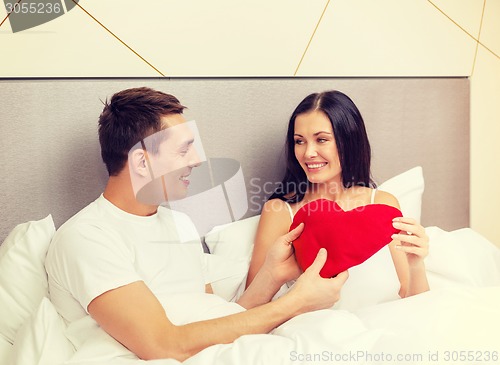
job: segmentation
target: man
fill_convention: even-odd
[[[87,319],[89,313],[93,323],[142,359],[173,358],[181,361],[214,344],[229,343],[244,334],[267,333],[280,324],[301,313],[330,307],[338,300],[341,287],[347,278],[347,272],[330,279],[322,279],[318,274],[326,259],[326,252],[322,250],[311,267],[300,275],[290,243],[301,234],[302,226],[278,239],[272,247],[261,270],[236,304],[227,302],[223,315],[200,315],[201,308],[205,309],[214,303],[220,308],[222,299],[212,294],[204,272],[201,245],[189,243],[197,239],[195,230],[187,217],[160,206],[161,199],[178,199],[186,194],[191,169],[199,165],[200,159],[194,147],[194,139],[182,114],[184,108],[174,96],[147,88],[136,88],[118,92],[107,102],[99,119],[99,137],[102,157],[110,176],[104,191],[100,197],[69,220],[58,230],[52,242],[46,261],[51,299],[64,319],[81,334],[91,333]],[[288,293],[273,301],[272,297],[284,283],[298,277],[296,283]]]

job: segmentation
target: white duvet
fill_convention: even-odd
[[[394,294],[394,279],[388,253],[383,250],[363,264],[353,269],[341,301],[334,308],[301,315],[283,324],[268,334],[242,336],[231,344],[211,346],[185,361],[185,364],[382,364],[500,364],[500,250],[470,229],[446,232],[434,226],[426,229],[430,237],[430,253],[426,263],[431,291],[405,299],[397,299]],[[174,360],[140,361],[97,326],[75,353],[70,341],[71,335],[49,301],[45,298],[37,311],[18,333],[9,355],[13,365],[49,364],[179,364]],[[231,258],[218,257],[217,260],[229,260],[226,266],[234,285],[235,267],[242,267],[241,262],[231,262]],[[222,315],[237,310],[234,303],[227,306],[216,304],[217,314],[211,313],[206,316]],[[371,276],[376,276],[369,290],[363,289]]]

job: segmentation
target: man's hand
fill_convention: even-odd
[[[267,254],[263,265],[254,278],[252,282],[237,302],[239,304],[247,309],[262,305],[269,302],[278,291],[283,284],[290,280],[296,279],[300,275],[301,271],[295,259],[292,243],[299,236],[303,229],[304,224],[300,224],[298,227],[284,235],[280,236],[271,246]]]
[[[315,260],[298,279],[294,286],[288,295],[294,295],[299,303],[302,303],[299,313],[309,312],[315,310],[330,308],[340,299],[340,292],[349,275],[347,271],[342,272],[333,278],[322,278],[319,273],[326,261],[327,255],[326,249],[322,248],[319,251]]]
[[[341,288],[349,276],[347,271],[340,273],[334,278],[324,279],[319,274],[326,261],[327,253],[324,248],[320,249],[312,265],[302,275],[294,256],[292,243],[302,232],[304,224],[300,224],[295,229],[280,237],[273,243],[267,254],[264,264],[249,287],[238,301],[239,304],[248,309],[261,305],[270,301],[277,291],[285,282],[298,278],[294,286],[284,297],[293,303],[294,315],[315,310],[328,308],[332,306],[339,300]]]
[[[273,281],[278,287],[291,280],[297,279],[301,273],[301,271],[295,259],[292,242],[299,237],[303,230],[304,224],[302,223],[291,231],[284,235],[279,237],[271,246],[268,252],[262,269],[268,271]]]

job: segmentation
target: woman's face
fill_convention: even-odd
[[[305,172],[308,179],[311,183],[341,182],[341,167],[336,144],[331,123],[325,113],[319,110],[315,110],[310,112],[300,114],[295,118],[294,133],[294,143],[295,155],[302,168]]]

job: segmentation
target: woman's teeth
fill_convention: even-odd
[[[307,167],[310,169],[315,169],[320,168],[326,165],[326,163],[318,163],[314,164],[307,164]]]

